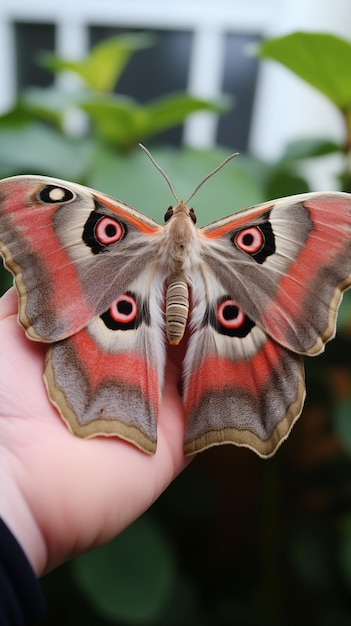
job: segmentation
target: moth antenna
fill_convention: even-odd
[[[203,178],[198,184],[195,188],[194,190],[187,200],[185,204],[188,204],[189,202],[205,182],[211,177],[215,174],[221,169],[231,160],[240,154],[237,152],[232,154],[227,157],[214,169]]]
[[[148,157],[158,171],[159,171],[166,181],[170,189],[173,196],[178,204],[180,202],[176,194],[175,193],[173,186],[169,178],[162,168],[159,165],[149,151],[143,144],[139,143],[139,146],[144,152]]]

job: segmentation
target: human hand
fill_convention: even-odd
[[[164,389],[158,424],[158,442],[156,455],[150,456],[142,453],[132,445],[115,438],[80,439],[71,434],[48,399],[43,379],[45,345],[28,340],[17,322],[17,295],[12,288],[0,300],[0,469],[1,475],[0,514],[23,548],[36,574],[40,575],[72,557],[110,540],[144,512],[188,463],[183,454],[185,422],[184,411],[178,389],[181,353],[177,348],[171,347],[168,354]]]

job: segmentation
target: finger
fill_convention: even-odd
[[[0,320],[8,317],[17,313],[18,307],[17,294],[14,286],[7,291],[5,293],[0,299]]]

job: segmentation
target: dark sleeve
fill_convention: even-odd
[[[2,520],[0,518],[0,622],[1,626],[37,626],[44,615],[45,607],[43,594],[38,581],[24,552],[15,538]]]

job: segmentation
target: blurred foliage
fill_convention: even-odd
[[[113,541],[90,554],[84,554],[72,563],[73,573],[78,585],[87,598],[99,611],[110,619],[131,621],[136,623],[145,622],[153,623],[168,601],[175,582],[175,556],[168,539],[163,533],[162,529],[150,516],[142,516],[120,536]],[[150,564],[152,564],[152,575],[150,575]]]
[[[264,41],[260,48],[260,56],[278,61],[312,86],[320,91],[341,110],[351,111],[351,85],[350,81],[351,49],[351,43],[336,36],[327,34],[296,32],[283,37]]]
[[[153,37],[148,34],[133,34],[121,35],[115,38],[106,40],[95,46],[86,57],[79,61],[71,61],[58,56],[52,53],[45,52],[41,56],[41,61],[44,66],[56,73],[60,73],[67,70],[75,73],[81,77],[91,89],[100,92],[111,93],[118,81],[126,65],[136,50],[145,48],[151,45],[153,41]]]
[[[257,626],[276,625],[345,626],[351,623],[351,297],[346,293],[339,317],[339,333],[321,358],[306,360],[308,399],[302,416],[289,438],[272,460],[263,461],[247,450],[229,446],[209,450],[198,457],[142,518],[106,546],[64,565],[42,580],[48,604],[45,626],[98,626],[145,624],[156,626],[187,624]],[[168,187],[136,144],[145,139],[155,158],[170,176],[178,195],[187,198],[198,181],[228,155],[221,147],[203,151],[165,146],[161,132],[180,123],[196,110],[222,112],[229,102],[206,102],[178,92],[143,105],[118,92],[118,80],[134,52],[153,43],[148,35],[134,35],[107,40],[97,46],[80,62],[71,62],[51,54],[42,55],[42,62],[61,78],[63,72],[75,73],[79,85],[74,91],[57,86],[44,89],[33,88],[21,93],[13,108],[0,118],[0,177],[34,172],[69,179],[104,191],[159,219],[172,200]],[[326,137],[291,142],[277,162],[266,163],[248,154],[238,157],[202,187],[194,201],[201,224],[270,198],[308,191],[310,186],[303,172],[305,163],[334,153],[341,155],[343,163],[338,181],[342,189],[351,190],[349,169],[351,88],[349,78],[351,44],[329,35],[298,33],[262,43],[259,53],[263,58],[277,60],[324,94],[345,119],[345,140],[339,144]],[[3,291],[10,284],[11,278],[6,272],[0,276]]]
[[[344,143],[342,147],[346,155],[350,157],[351,141],[351,86],[350,75],[351,53],[351,42],[330,34],[320,33],[310,33],[296,32],[283,37],[264,41],[259,48],[259,53],[262,58],[274,60],[280,63],[323,94],[339,111],[344,121],[345,129]],[[351,192],[350,158],[348,159],[344,171],[340,172],[343,190]]]

